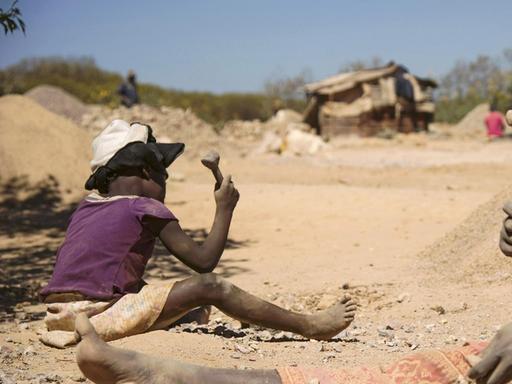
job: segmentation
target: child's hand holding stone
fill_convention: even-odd
[[[240,196],[238,191],[231,180],[231,175],[228,175],[223,181],[219,188],[214,192],[215,198],[216,203],[218,208],[229,211],[233,211],[238,201]]]

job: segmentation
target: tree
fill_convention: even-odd
[[[264,85],[264,93],[269,97],[273,99],[280,99],[284,101],[297,99],[302,97],[302,92],[304,85],[310,81],[312,76],[310,69],[305,69],[297,75],[292,77],[286,77],[267,80]]]
[[[471,61],[459,60],[446,75],[441,78],[439,84],[436,118],[441,121],[456,122],[478,104],[486,102],[495,104],[499,110],[505,111],[511,107],[512,103],[512,49],[504,49],[501,56],[492,57],[485,55],[480,55]]]
[[[16,5],[19,0],[15,0],[9,9],[5,11],[0,7],[0,24],[3,26],[5,35],[9,33],[14,33],[15,30],[20,29],[25,35],[25,24],[21,17],[22,15],[20,9]]]
[[[305,69],[295,76],[269,79],[265,82],[263,88],[266,99],[265,106],[267,113],[274,114],[279,110],[285,108],[293,109],[299,111],[303,110],[305,106],[304,98],[304,86],[311,81],[312,75],[310,69]]]

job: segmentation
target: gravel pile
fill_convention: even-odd
[[[510,271],[510,260],[502,254],[499,248],[499,236],[504,216],[501,209],[506,202],[512,200],[512,187],[508,187],[472,212],[461,224],[421,253],[419,259],[427,263],[427,267],[439,274],[444,279],[455,282],[460,281],[473,282],[477,281],[481,282],[503,280],[512,280],[512,275]]]
[[[484,121],[489,112],[489,104],[484,103],[477,106],[465,115],[466,116],[453,127],[452,132],[458,136],[460,135],[463,136],[474,137],[485,136],[485,125]]]
[[[47,85],[40,85],[28,91],[25,95],[35,101],[48,110],[71,120],[76,123],[80,122],[82,117],[87,111],[87,106],[79,100],[79,99],[58,87]]]

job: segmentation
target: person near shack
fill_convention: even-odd
[[[128,108],[132,107],[134,105],[139,103],[139,99],[137,87],[136,76],[134,72],[130,70],[127,75],[126,79],[119,87],[117,92],[121,99],[121,104]]]
[[[487,135],[490,140],[503,137],[504,133],[505,124],[504,123],[504,116],[497,110],[496,106],[493,102],[490,106],[490,110],[488,114],[485,119],[485,123],[487,132]]]
[[[202,322],[207,322],[209,313],[205,313],[211,304],[228,315],[243,322],[296,333],[315,339],[330,339],[348,326],[354,318],[356,303],[346,296],[331,307],[314,314],[302,314],[289,311],[253,296],[213,273],[224,251],[233,214],[239,198],[239,193],[228,175],[214,190],[216,209],[211,229],[203,244],[197,244],[180,226],[177,218],[165,205],[167,169],[184,150],[183,143],[157,143],[149,125],[114,120],[93,140],[92,174],[84,186],[89,190],[97,190],[80,202],[70,219],[63,244],[59,248],[51,279],[40,295],[47,307],[45,322],[48,332],[41,335],[41,341],[50,346],[63,348],[76,343],[75,319],[78,314],[85,313],[103,340],[113,340],[151,330],[167,328],[192,310],[198,311]],[[179,281],[167,281],[161,284],[145,284],[143,276],[157,236],[172,255],[199,274]]]
[[[414,89],[409,79],[407,79],[408,70],[403,66],[398,66],[398,67],[395,73],[395,93],[397,98],[396,111],[398,119],[398,131],[403,132],[410,131],[404,127],[404,117],[408,116],[411,120],[413,130],[417,132],[416,111],[414,93]]]

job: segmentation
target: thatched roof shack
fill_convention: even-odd
[[[308,104],[303,117],[304,121],[316,129],[319,134],[329,137],[341,134],[355,133],[366,136],[375,134],[382,129],[389,128],[405,132],[421,130],[428,130],[428,124],[432,121],[434,114],[434,105],[432,99],[432,91],[437,85],[434,80],[417,77],[412,75],[402,66],[391,63],[385,67],[342,73],[305,86],[305,90],[308,100]],[[404,97],[403,86],[405,78],[405,88],[409,90],[408,97]]]

